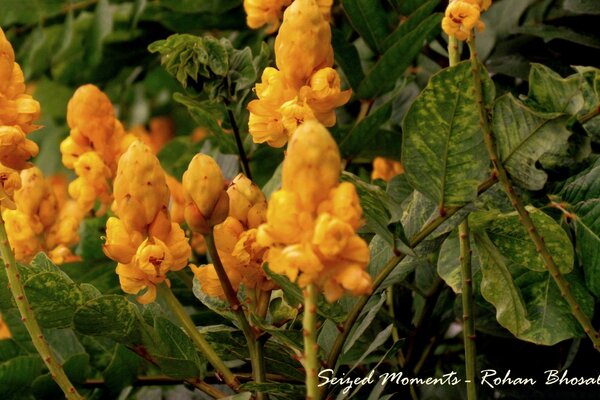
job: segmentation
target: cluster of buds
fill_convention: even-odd
[[[331,29],[316,0],[295,0],[291,6],[286,9],[280,29],[275,41],[275,56],[277,68],[268,67],[263,71],[261,83],[256,84],[255,91],[258,99],[251,101],[247,107],[250,112],[249,123],[249,131],[256,143],[266,142],[273,147],[282,147],[305,120],[317,120],[326,126],[333,126],[336,121],[335,109],[348,102],[351,96],[351,90],[341,91],[341,82],[338,73],[333,68],[333,49],[331,45]]]
[[[74,201],[66,199],[66,195],[62,192],[66,187],[59,185],[53,186],[36,166],[22,171],[20,175],[22,186],[14,192],[14,202],[16,206],[14,209],[4,209],[2,213],[11,247],[14,251],[16,259],[21,262],[29,262],[38,252],[43,251],[57,264],[73,261],[77,259],[69,249],[79,241],[78,229],[83,216]]]
[[[372,180],[380,179],[385,181],[389,181],[396,176],[404,173],[404,168],[400,162],[389,159],[382,157],[376,157],[373,161],[373,168],[371,176]]]
[[[15,62],[15,55],[12,46],[5,36],[4,32],[0,28],[0,202],[3,207],[14,207],[12,196],[20,186],[19,171],[29,166],[28,160],[37,154],[39,150],[37,145],[25,136],[39,127],[32,124],[40,116],[40,104],[26,93],[26,87],[24,81],[24,76],[19,64]]]
[[[329,302],[338,300],[346,290],[354,295],[369,294],[372,289],[372,279],[365,269],[369,260],[369,250],[365,241],[355,233],[362,224],[362,210],[354,185],[348,182],[340,183],[341,160],[338,147],[326,128],[315,121],[307,121],[296,132],[290,142],[283,166],[282,189],[274,193],[269,202],[266,223],[260,226],[257,233],[257,244],[269,248],[266,257],[271,271],[285,275],[292,281],[297,281],[301,288],[313,283],[320,288]]]
[[[492,0],[450,0],[449,4],[446,10],[445,15],[442,21],[442,28],[447,35],[462,41],[466,40],[469,36],[474,28],[481,32],[485,27],[484,23],[480,20],[481,13],[490,7]]]
[[[269,34],[277,31],[280,25],[284,10],[292,3],[292,0],[244,0],[243,6],[247,16],[247,25],[253,29],[258,29],[265,26],[265,32]],[[316,0],[325,20],[329,22],[333,0]]]
[[[213,229],[215,246],[226,273],[234,290],[238,291],[241,285],[257,296],[259,292],[273,289],[274,285],[266,276],[262,268],[264,254],[266,249],[258,245],[256,241],[257,228],[265,221],[267,206],[266,198],[259,188],[243,174],[239,174],[227,188],[219,166],[211,157],[199,153],[193,159],[183,178],[184,195],[186,200],[185,217],[188,224],[195,232],[207,234]],[[225,295],[213,264],[200,267],[191,266],[202,289],[207,295],[224,299]]]
[[[78,177],[69,186],[69,193],[77,202],[82,210],[86,213],[91,210],[98,198],[102,206],[100,213],[112,202],[110,183],[115,174],[119,158],[132,142],[136,140],[135,136],[126,133],[122,125],[115,117],[112,104],[107,96],[94,85],[88,84],[78,88],[68,103],[67,114],[67,121],[70,128],[70,135],[61,143],[60,148],[63,163],[68,169],[73,169]]]
[[[172,221],[168,208],[170,197],[165,175],[156,157],[144,143],[135,140],[120,158],[114,183],[114,201],[112,208],[117,217],[108,218],[104,251],[109,258],[119,262],[116,269],[123,292],[134,294],[139,294],[145,289],[144,293],[137,297],[138,302],[144,304],[152,302],[156,299],[156,285],[163,282],[168,283],[167,272],[180,270],[186,266],[191,255],[191,250],[184,232],[178,223]]]

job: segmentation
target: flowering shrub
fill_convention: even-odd
[[[59,1],[37,2],[35,9],[15,1],[0,2],[0,255],[5,266],[0,274],[0,395],[1,399],[191,398],[258,399],[411,399],[576,398],[596,395],[600,341],[596,304],[600,295],[599,214],[600,75],[596,9],[588,1],[454,0],[317,0]]]

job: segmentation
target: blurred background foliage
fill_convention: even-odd
[[[190,159],[199,150],[216,155],[230,179],[239,171],[234,140],[230,132],[234,124],[240,128],[255,180],[267,193],[278,185],[278,166],[283,158],[283,150],[253,144],[247,133],[247,102],[253,98],[252,87],[266,65],[272,65],[273,37],[247,28],[241,0],[93,0],[71,1],[47,0],[0,0],[0,24],[15,48],[31,92],[41,103],[43,128],[32,135],[42,149],[35,162],[46,174],[69,173],[62,166],[58,146],[67,133],[66,104],[78,85],[94,83],[109,95],[126,127],[149,126],[152,117],[170,116],[177,136],[158,154],[165,169],[179,178]],[[436,0],[336,0],[333,10],[333,47],[345,87],[353,88],[354,99],[338,112],[338,124],[332,129],[351,172],[370,182],[371,162],[376,155],[399,160],[403,116],[433,74],[447,66],[446,39],[440,33],[439,23],[447,2]],[[565,76],[574,73],[573,65],[600,67],[600,10],[597,0],[497,0],[483,18],[487,28],[478,38],[479,55],[492,75],[499,94],[526,95],[531,62],[544,64]],[[438,372],[463,369],[461,336],[441,338],[460,313],[451,290],[443,285],[435,270],[441,241],[439,237],[424,244],[420,254],[390,277],[384,288],[396,283],[395,305],[412,308],[413,312],[398,316],[399,333],[424,353],[438,343],[433,357],[421,360],[416,352],[408,361],[428,377]],[[125,386],[120,398],[191,398],[186,389],[132,389],[136,372],[157,373],[156,369],[111,339],[83,336],[78,339],[71,329],[56,329],[47,338],[66,359],[65,367],[76,383],[86,382],[91,391],[95,383],[87,378],[101,375],[109,389],[92,391],[92,398],[115,398]],[[553,366],[565,368],[599,360],[595,353],[579,351],[579,339],[548,348],[515,341],[497,324],[490,310],[482,310],[478,320],[483,331],[479,343],[481,366],[525,371]],[[56,392],[48,389],[49,380],[21,328],[12,331],[16,348],[0,341],[0,393],[5,398],[26,398],[34,393],[38,398],[56,398]],[[78,253],[95,267],[72,264],[63,269],[73,281],[91,283],[104,294],[119,293],[116,277],[100,250],[103,219],[89,219],[84,225]],[[386,312],[377,313],[384,304],[383,296],[375,296],[367,309],[374,310],[363,320],[362,335],[344,355],[343,363],[350,366],[360,359],[366,366],[389,358],[387,353],[369,350],[371,339],[386,331],[391,322]],[[184,279],[174,279],[175,292],[184,303],[197,306],[193,318],[198,324],[222,326],[210,336],[226,355],[235,339],[224,318],[198,305]],[[362,190],[400,204],[411,195],[401,175],[387,185],[380,180]],[[216,49],[223,57],[210,65],[192,57],[186,68],[164,55],[180,57],[194,42]],[[268,363],[293,381],[298,379],[297,363],[285,364],[290,354],[273,345]],[[322,329],[319,344],[330,348],[336,329],[332,320],[341,320],[350,305],[342,303]],[[461,398],[453,387],[425,387],[422,399]],[[402,220],[407,233],[436,207],[423,201],[413,221]],[[380,214],[396,222],[403,216],[401,208],[391,206],[371,216],[375,222]],[[507,398],[532,398],[533,392],[501,392]],[[384,262],[390,250],[382,247],[373,269]],[[4,315],[11,326],[19,326],[15,312]],[[34,378],[33,392],[11,390],[29,385]],[[484,201],[503,204],[493,192]],[[572,166],[577,171],[591,164],[589,160]],[[194,137],[199,126],[209,134]],[[592,149],[597,153],[597,135],[592,140]],[[376,226],[365,234],[379,233]],[[147,306],[147,316],[157,311]],[[156,44],[174,34],[181,35]],[[516,354],[524,363],[514,362]],[[356,123],[357,117],[369,114]]]

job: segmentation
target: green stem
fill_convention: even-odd
[[[459,63],[460,61],[460,52],[459,43],[455,36],[450,36],[449,39],[448,44],[449,64],[451,67]]]
[[[234,115],[232,110],[228,106],[228,116],[234,135],[240,158],[240,162],[244,173],[250,180],[252,180],[252,176],[249,164],[249,161],[244,148],[243,143],[241,139],[241,134]]]
[[[370,297],[370,295],[359,297],[346,319],[341,329],[341,333],[336,338],[327,359],[327,365],[334,369],[343,346],[352,328]],[[460,210],[463,206],[457,207],[447,207],[444,215],[440,215],[423,227],[410,241],[410,247],[413,248],[418,245],[441,225]],[[391,258],[375,277],[373,283],[373,294],[378,288],[397,265],[405,258],[404,254]],[[485,192],[497,182],[495,176],[488,179],[478,186],[478,194]]]
[[[5,264],[5,269],[8,277],[9,289],[12,294],[24,324],[32,340],[33,345],[43,360],[49,371],[51,376],[63,392],[66,398],[76,400],[83,399],[72,384],[61,366],[53,355],[49,345],[45,339],[35,317],[21,282],[14,255],[9,243],[4,221],[0,213],[0,253]]]
[[[582,125],[588,122],[592,119],[599,115],[600,115],[600,105],[599,103],[596,107],[586,114],[585,114],[578,118],[578,120]]]
[[[209,254],[225,295],[244,335],[247,343],[252,369],[254,379],[256,383],[266,383],[264,364],[264,358],[260,347],[256,339],[256,336],[251,327],[247,319],[242,306],[238,300],[236,292],[231,283],[220,258],[215,242],[213,227],[209,233],[204,236],[207,247],[208,254]],[[264,393],[256,392],[256,400],[262,400],[268,398]]]
[[[528,233],[543,261],[546,268],[558,287],[562,296],[571,308],[571,312],[592,342],[595,349],[600,351],[600,336],[593,326],[588,316],[582,311],[580,306],[570,290],[570,285],[561,273],[552,256],[548,251],[542,237],[539,233],[520,197],[516,192],[504,167],[498,156],[492,130],[489,123],[487,109],[482,92],[481,73],[475,45],[475,38],[472,33],[468,39],[475,90],[475,94],[479,105],[480,122],[484,135],[484,141],[492,163],[495,169],[497,177],[515,209],[519,215],[521,223]]]
[[[160,284],[158,287],[159,292],[169,308],[182,325],[184,329],[198,348],[199,348],[209,362],[222,377],[226,384],[236,391],[239,391],[240,383],[238,380],[226,365],[201,333],[197,330],[196,326],[179,301],[174,295],[169,287],[165,284]]]
[[[474,317],[473,307],[474,303],[472,280],[472,268],[471,261],[472,251],[470,245],[470,237],[468,219],[465,219],[459,226],[460,258],[462,282],[463,329],[463,335],[465,358],[465,362],[467,389],[467,400],[477,400],[477,386],[475,381],[476,361],[476,351]]]
[[[318,377],[317,372],[319,367],[318,354],[318,347],[316,334],[317,310],[317,290],[314,284],[309,284],[304,291],[304,305],[303,330],[304,340],[304,365],[306,372],[306,400],[313,400],[319,399],[320,395],[318,385]]]

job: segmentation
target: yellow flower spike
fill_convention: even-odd
[[[7,167],[19,170],[26,168],[29,166],[28,160],[38,154],[39,150],[38,146],[32,141],[26,138],[25,132],[18,126],[0,126],[0,163]]]
[[[278,110],[281,115],[281,122],[284,128],[286,137],[290,138],[301,124],[309,120],[315,120],[316,118],[313,111],[308,104],[306,100],[295,98],[295,99],[285,102]]]
[[[172,271],[178,271],[186,266],[191,256],[191,248],[188,239],[180,225],[176,223],[172,223],[170,232],[164,241],[173,257],[173,264],[171,268]]]
[[[48,182],[47,182],[40,169],[36,167],[33,167],[22,171],[20,175],[22,184],[21,188],[14,193],[14,198],[19,210],[33,218],[41,224],[42,230],[50,227],[56,220],[58,212],[58,207],[57,200]]]
[[[302,209],[300,198],[296,193],[284,190],[279,190],[271,195],[267,212],[267,220],[268,224],[264,224],[259,227],[257,238],[260,245],[266,247],[275,244],[291,244],[299,242],[305,236],[311,234],[313,221],[309,213]]]
[[[273,272],[286,275],[292,282],[296,281],[300,272],[302,272],[301,278],[305,274],[303,281],[298,281],[302,288],[313,279],[305,279],[308,277],[315,278],[325,268],[318,257],[313,251],[310,245],[300,244],[296,244],[287,247],[273,255],[269,255],[269,267]]]
[[[173,267],[173,257],[169,249],[164,242],[156,238],[151,239],[146,239],[138,248],[135,255],[135,260],[139,269],[150,277],[158,278],[166,276],[166,273]]]
[[[341,171],[341,157],[336,143],[325,127],[315,121],[307,121],[297,129],[288,146],[288,150],[283,164],[282,181],[282,189],[297,193],[301,204],[304,209],[311,213],[315,211],[320,202],[326,199],[331,189],[337,185]]]
[[[2,29],[0,27],[0,92],[3,93],[7,88],[10,83],[12,74],[13,67],[15,60],[15,56],[14,51],[11,44],[7,39]]]
[[[74,165],[78,158],[83,154],[88,151],[89,148],[78,144],[70,136],[61,142],[60,147],[60,151],[62,155],[62,162],[65,166],[70,169],[74,169]]]
[[[255,87],[255,91],[259,100],[266,104],[276,108],[285,102],[295,97],[296,92],[286,81],[282,72],[272,67],[267,67],[263,72],[261,78],[261,83],[257,83]]]
[[[81,86],[77,89],[68,103],[67,108],[67,120],[68,124],[71,129],[71,136],[75,142],[82,146],[88,145],[95,151],[99,152],[104,159],[108,159],[106,150],[109,139],[115,128],[115,117],[112,104],[108,97],[98,88],[91,84]]]
[[[103,247],[104,253],[111,259],[123,264],[130,264],[136,252],[136,250],[142,242],[143,237],[141,233],[128,231],[123,223],[120,219],[114,217],[110,217],[107,222],[106,227],[106,241]]]
[[[249,118],[249,131],[255,143],[268,143],[270,146],[278,148],[282,147],[287,143],[288,137],[282,121],[282,115],[278,110],[260,100],[254,100],[249,103],[248,108],[250,113]]]
[[[157,158],[146,145],[138,140],[130,145],[128,149],[121,157],[118,164],[117,176],[114,181],[114,193],[116,213],[123,222],[128,231],[136,231],[145,233],[160,211],[168,207],[170,195],[165,176]]]
[[[349,240],[354,234],[353,228],[347,223],[327,213],[322,213],[319,216],[315,224],[314,235],[313,233],[312,243],[316,250],[325,258],[332,258],[338,256],[345,248]]]
[[[269,34],[275,32],[279,27],[284,8],[291,4],[292,0],[244,0],[243,6],[247,16],[246,20],[248,26],[252,29],[258,29],[266,25],[265,32]]]
[[[14,193],[21,187],[21,181],[19,172],[11,168],[6,167],[0,163],[0,205],[5,208],[13,209],[17,207],[16,206],[13,200]]]
[[[195,277],[198,281],[203,292],[210,297],[214,297],[224,299],[226,298],[219,279],[215,269],[212,264],[205,265],[201,267],[198,267],[190,263],[190,267],[193,272]]]
[[[23,262],[28,262],[42,249],[36,233],[32,228],[29,216],[18,210],[4,210],[2,214],[5,222],[5,225],[11,248],[14,250],[16,260]]]
[[[182,182],[186,204],[184,213],[187,224],[192,230],[206,235],[212,227],[224,221],[228,214],[229,210],[229,199],[224,187],[224,179],[220,168],[214,159],[204,154],[197,154],[192,160],[183,176]]]
[[[300,97],[306,99],[315,116],[324,126],[329,127],[335,125],[336,119],[335,109],[347,103],[352,95],[352,90],[341,91],[341,81],[337,71],[328,67],[318,70],[310,79],[309,85],[300,89]]]
[[[243,225],[236,219],[232,217],[227,217],[224,222],[214,227],[214,232],[215,244],[219,252],[232,253],[237,242],[240,236],[244,231]]]
[[[262,217],[261,214],[263,210],[266,211],[266,198],[258,186],[244,175],[240,172],[233,180],[227,191],[229,198],[229,215],[235,218],[247,227],[249,227],[249,218],[252,218],[253,227],[257,227],[261,222]]]
[[[331,44],[331,28],[323,16],[316,0],[296,0],[285,11],[283,21],[275,41],[275,55],[277,68],[283,73],[287,82],[297,90],[306,84],[315,71],[333,65],[333,50]]]
[[[318,213],[328,213],[351,225],[354,231],[363,225],[362,214],[362,209],[359,198],[354,185],[348,182],[342,182],[335,188],[330,191],[329,198],[320,204],[318,209]]]
[[[449,4],[446,10],[445,15],[442,21],[442,28],[447,35],[456,37],[459,40],[466,40],[473,28],[477,28],[479,31],[483,30],[483,24],[480,20],[480,9],[479,5],[475,5],[466,1],[458,0]]]

